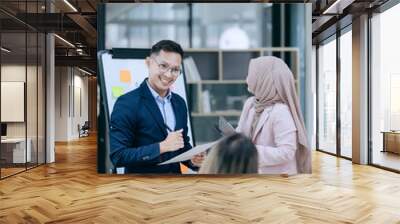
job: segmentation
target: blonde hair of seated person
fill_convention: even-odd
[[[216,146],[211,149],[199,171],[200,174],[253,174],[258,172],[258,155],[257,150],[255,146],[250,139],[241,134],[233,134],[233,135],[223,138]]]

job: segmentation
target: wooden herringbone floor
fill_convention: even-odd
[[[0,223],[173,223],[350,223],[400,223],[400,175],[367,166],[352,165],[350,161],[315,152],[313,156],[313,175],[300,175],[287,178],[274,176],[210,177],[189,176],[183,177],[159,177],[105,176],[96,174],[96,139],[91,137],[67,144],[58,144],[56,150],[56,163],[40,167],[7,179],[0,181]]]

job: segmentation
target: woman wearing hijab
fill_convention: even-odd
[[[247,79],[248,89],[254,96],[249,98],[245,103],[238,125],[237,131],[242,133],[249,137],[256,146],[258,153],[258,172],[264,174],[284,174],[311,173],[311,153],[307,141],[306,132],[292,73],[284,61],[276,57],[270,56],[264,56],[250,60],[248,75]]]

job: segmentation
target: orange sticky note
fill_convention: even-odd
[[[120,81],[124,83],[130,83],[131,81],[131,74],[129,70],[120,70]]]
[[[188,173],[188,166],[187,168],[184,164],[180,163],[180,169],[182,174],[184,174]]]

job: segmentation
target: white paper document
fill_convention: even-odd
[[[218,141],[219,140],[212,142],[197,146],[175,157],[171,159],[161,163],[158,165],[163,165],[173,163],[180,162],[184,161],[189,160],[194,156],[203,152],[213,147]]]

